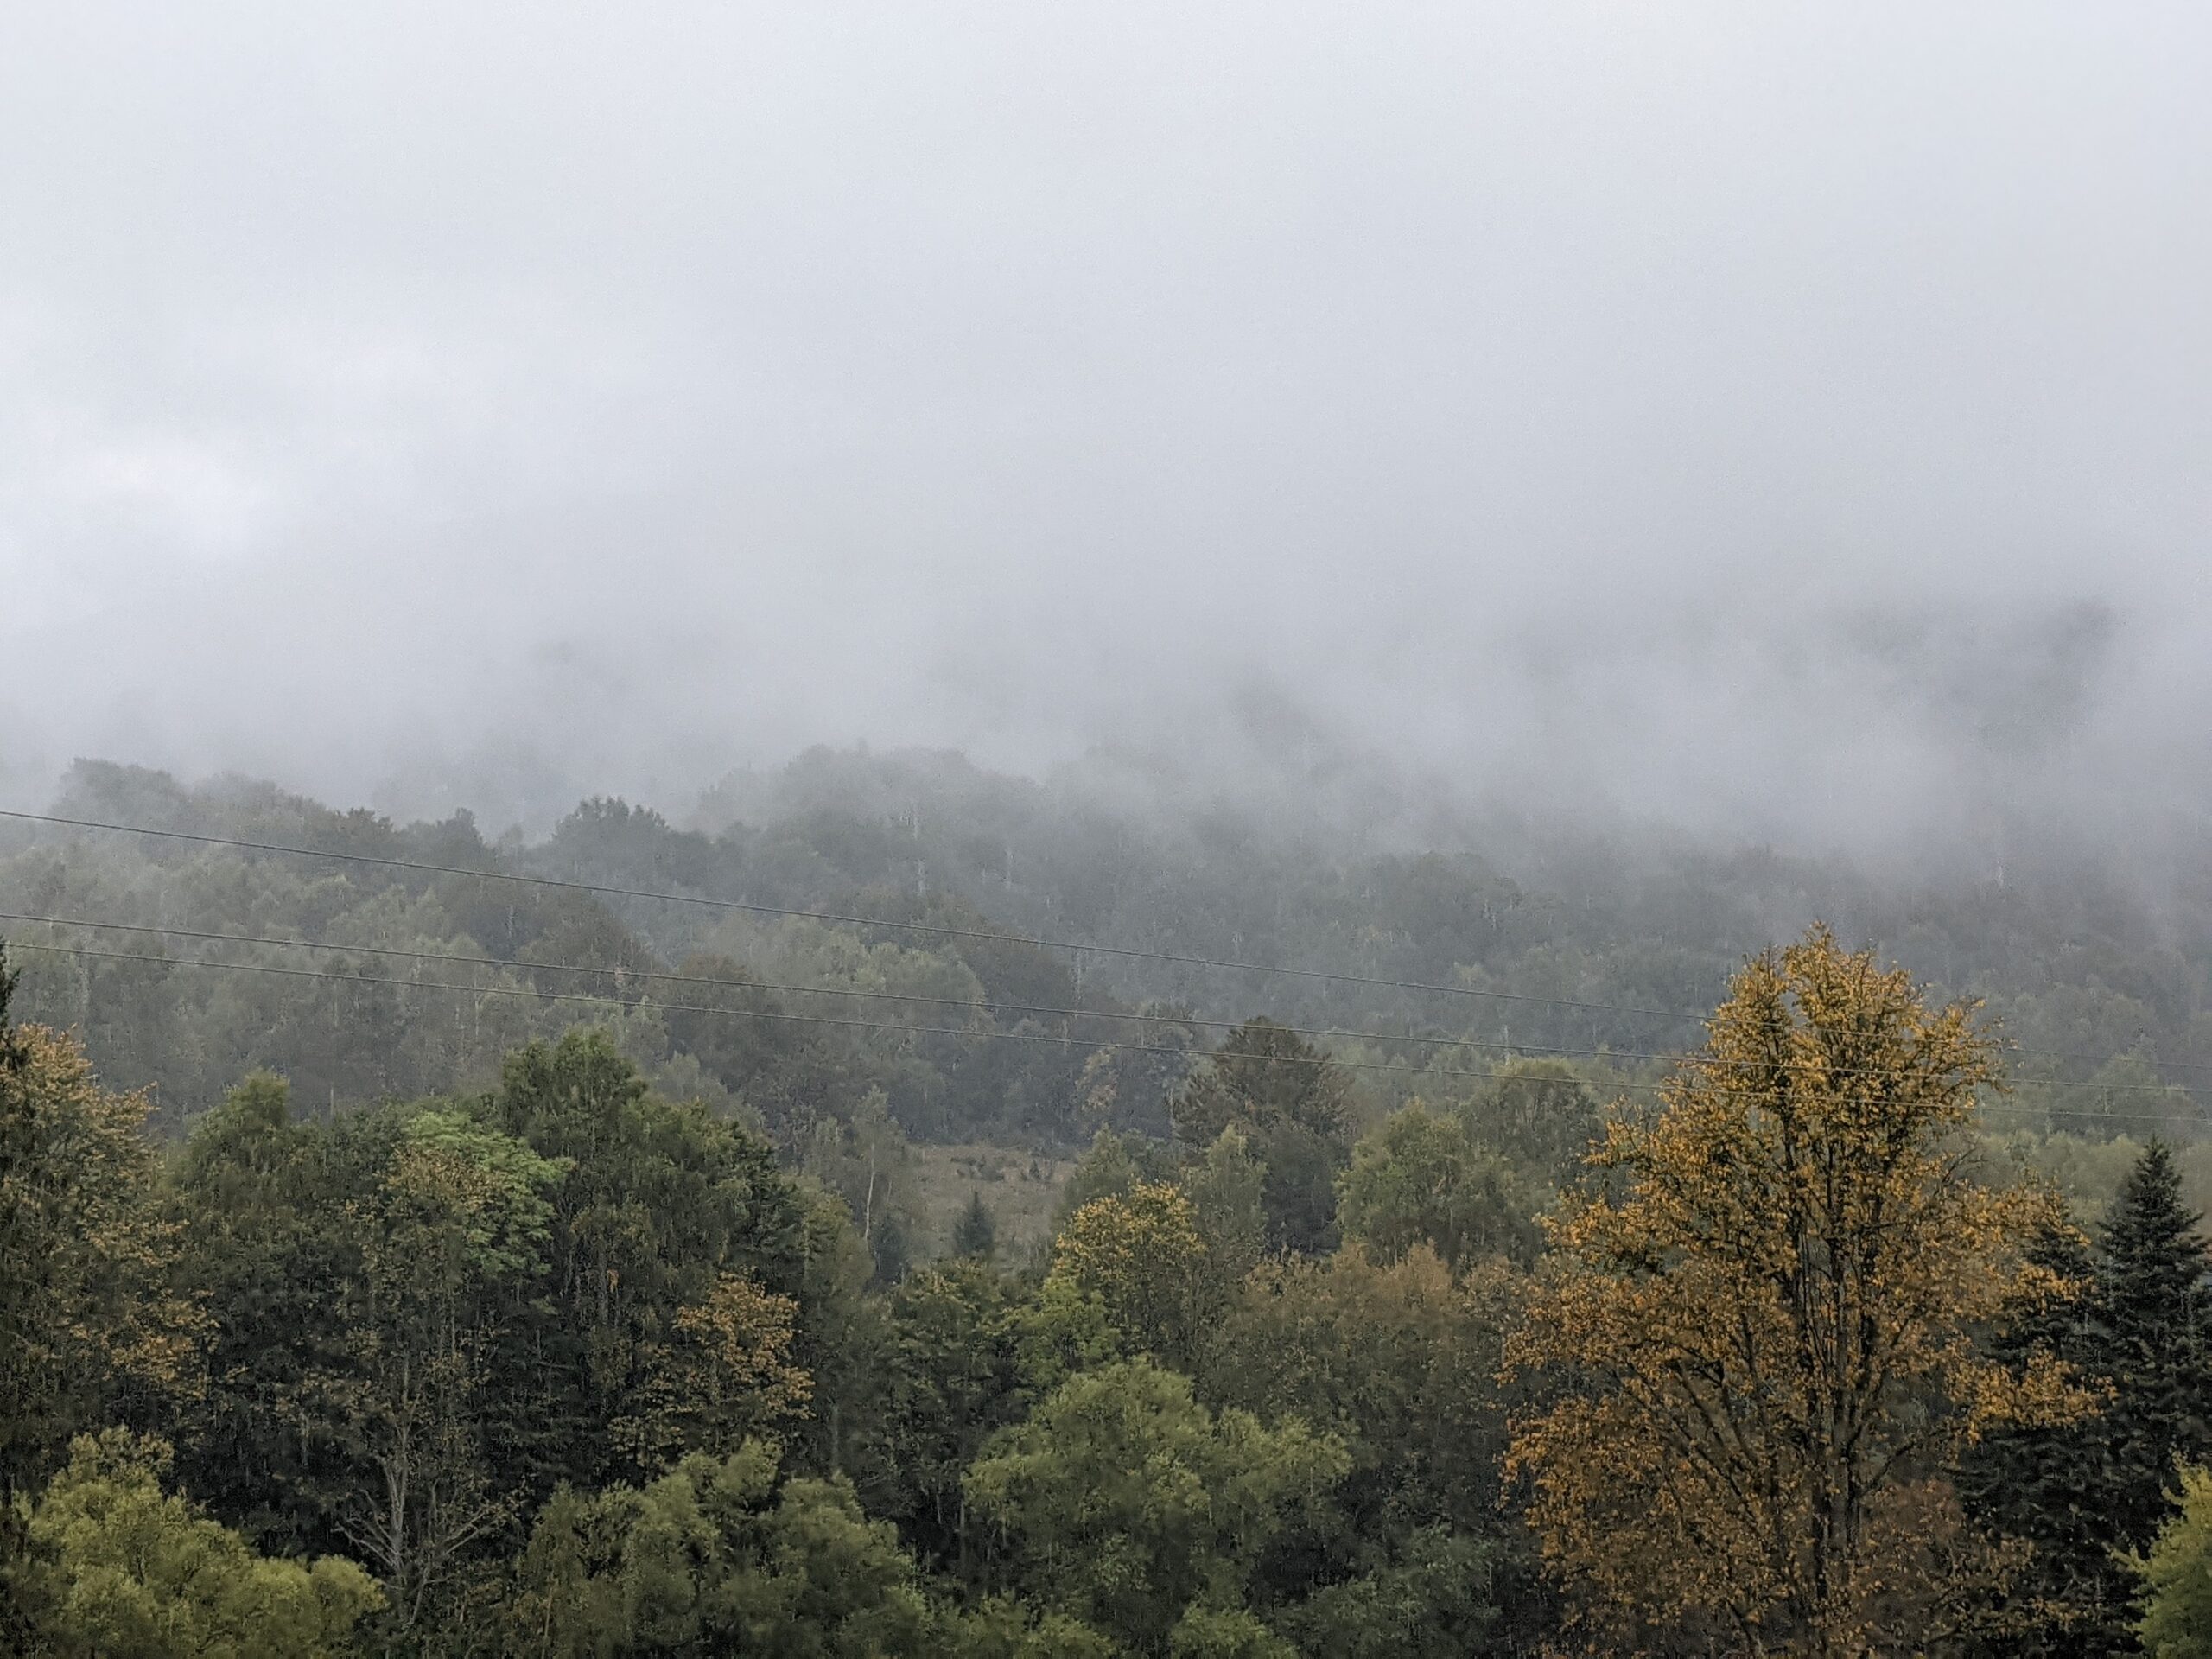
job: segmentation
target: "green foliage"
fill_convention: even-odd
[[[1344,1232],[1386,1264],[1401,1259],[1416,1243],[1426,1243],[1455,1269],[1481,1255],[1506,1255],[1526,1262],[1536,1249],[1535,1197],[1504,1158],[1474,1143],[1459,1122],[1431,1113],[1417,1099],[1369,1131],[1354,1147],[1351,1166],[1338,1178],[1339,1214]]]
[[[1171,1179],[1175,1169],[1167,1148],[1134,1135],[1125,1135],[1101,1128],[1079,1160],[1063,1188],[1052,1229],[1056,1236],[1075,1213],[1096,1198],[1122,1197],[1140,1182],[1155,1182]]]
[[[2154,1138],[2139,1154],[2104,1217],[2094,1264],[2069,1238],[2052,1237],[2041,1245],[2044,1264],[2073,1282],[2094,1272],[2089,1294],[2029,1309],[1998,1349],[2016,1362],[2041,1349],[2104,1381],[2107,1395],[2098,1417],[2067,1428],[1996,1434],[1967,1460],[1963,1491],[1973,1507],[2004,1532],[2035,1546],[2015,1595],[2006,1650],[2101,1655],[2134,1651],[2139,1586],[2125,1553],[2149,1550],[2177,1517],[2172,1475],[2177,1462],[2200,1465],[2212,1452],[2212,1313],[2203,1286],[2212,1260],[2182,1194],[2179,1173],[2169,1147]]]
[[[979,1192],[971,1194],[969,1204],[956,1224],[952,1240],[954,1255],[988,1262],[995,1253],[997,1235],[995,1220]]]
[[[74,1441],[68,1463],[40,1498],[28,1525],[32,1556],[20,1582],[41,1652],[104,1659],[249,1659],[274,1653],[310,1659],[353,1652],[355,1626],[381,1606],[383,1599],[369,1577],[351,1561],[326,1557],[310,1563],[258,1556],[238,1534],[217,1523],[185,1498],[162,1491],[170,1453],[165,1442],[112,1430]]]
[[[1249,1609],[1199,1605],[1190,1607],[1179,1618],[1169,1635],[1167,1652],[1177,1659],[1297,1659],[1296,1649],[1273,1632]]]
[[[1507,1062],[1456,1114],[1475,1143],[1504,1155],[1513,1167],[1546,1186],[1571,1185],[1580,1174],[1585,1156],[1602,1128],[1603,1106],[1599,1092],[1567,1063],[1558,1059],[1523,1058]]]
[[[697,1106],[660,1100],[602,1033],[570,1033],[556,1044],[532,1044],[509,1057],[490,1110],[510,1135],[563,1168],[551,1195],[543,1274],[535,1287],[546,1313],[510,1324],[505,1347],[528,1346],[528,1357],[516,1352],[505,1419],[514,1436],[504,1454],[519,1463],[531,1490],[541,1494],[560,1482],[594,1487],[653,1472],[685,1450],[705,1448],[714,1432],[652,1399],[679,1357],[681,1321],[714,1300],[726,1274],[747,1276],[772,1295],[795,1296],[801,1286],[804,1222],[800,1202],[765,1141]]]
[[[45,1387],[29,1360],[46,1313],[45,1257],[33,1207],[13,1197],[35,1169],[39,1140],[35,1107],[21,1077],[28,1052],[9,1014],[16,982],[0,941],[0,1193],[10,1200],[0,1204],[0,1589],[22,1547],[22,1517],[17,1500],[35,1465],[36,1440],[34,1429]],[[15,1597],[0,1598],[0,1642],[21,1646],[29,1637]]]
[[[1019,1417],[1025,1404],[1020,1357],[1026,1308],[1014,1287],[975,1257],[966,1257],[909,1275],[893,1293],[879,1465],[866,1488],[874,1510],[894,1518],[925,1559],[952,1566],[964,1575],[976,1531],[961,1483],[963,1473],[994,1433]]]
[[[2179,1508],[2160,1530],[2146,1557],[2131,1557],[2130,1565],[2141,1581],[2145,1612],[2136,1630],[2145,1650],[2157,1659],[2212,1659],[2212,1471],[2185,1465],[2179,1469]]]
[[[1334,1180],[1346,1157],[1350,1087],[1344,1073],[1299,1035],[1266,1019],[1254,1019],[1235,1029],[1170,1103],[1176,1138],[1189,1159],[1202,1158],[1232,1124],[1247,1137],[1252,1154],[1264,1167],[1263,1199],[1270,1246],[1309,1253],[1332,1249],[1336,1238]]]
[[[73,768],[56,806],[86,818],[971,929],[959,941],[789,918],[771,922],[461,877],[13,828],[0,841],[0,892],[14,908],[462,956],[469,982],[506,992],[542,985],[605,998],[599,1008],[368,982],[456,979],[460,969],[370,955],[318,957],[343,983],[29,954],[18,1015],[78,1029],[111,1085],[153,1084],[171,1129],[258,1065],[283,1073],[312,1110],[479,1088],[510,1049],[581,1021],[608,1027],[661,1091],[753,1115],[775,1136],[884,1090],[893,1116],[917,1136],[1079,1142],[1098,1126],[1159,1134],[1202,1035],[1188,1017],[1243,1013],[1224,1000],[1262,991],[1165,963],[1094,962],[1078,987],[1067,961],[1013,936],[1046,933],[1109,945],[1304,965],[1352,964],[1377,981],[1439,982],[1649,1009],[1708,1007],[1734,963],[1777,929],[1824,914],[1847,937],[1891,939],[1908,963],[1988,1003],[2024,1046],[2122,1058],[2120,1065],[2022,1056],[2018,1104],[2110,1109],[2115,1130],[2153,1102],[2162,1061],[2212,1062],[2204,893],[2187,870],[2155,908],[2130,886],[2014,853],[2001,884],[1878,880],[1844,863],[1748,852],[1682,858],[1487,823],[1439,827],[1487,850],[1403,856],[1300,815],[1295,829],[1217,802],[1202,811],[1137,811],[1098,778],[1045,791],[949,756],[817,752],[711,793],[691,830],[623,801],[584,801],[543,841],[487,840],[469,815],[404,825],[235,779],[194,789],[158,772],[92,761]],[[1281,979],[1265,984],[1268,1014],[1285,1023],[1576,1049],[1650,1050],[1681,1040],[1678,1021],[1583,1007],[1440,1000],[1410,989]],[[756,1016],[803,1011],[762,981],[943,994],[965,1007],[873,1013],[886,1022],[1049,1033],[1065,1046],[836,1031]],[[1594,1114],[1552,1110],[1541,1083],[1465,1101],[1478,1139],[1541,1176],[1567,1174]],[[1452,1101],[1463,1052],[1389,1043],[1360,1057],[1406,1063],[1377,1092]],[[1133,1031],[1127,1020],[1047,1019],[982,1007],[984,1001],[1148,1013],[1145,1054],[1094,1046]],[[238,945],[226,959],[298,967],[297,951]],[[722,983],[674,985],[642,976],[674,969]],[[23,942],[82,943],[29,927]]]
[[[1048,1280],[1096,1299],[1116,1330],[1137,1347],[1174,1364],[1189,1365],[1199,1352],[1229,1287],[1213,1277],[1211,1249],[1199,1227],[1197,1210],[1185,1192],[1173,1185],[1146,1183],[1133,1187],[1124,1197],[1096,1198],[1079,1210],[1057,1237]]]
[[[1237,1124],[1226,1125],[1200,1160],[1185,1167],[1180,1184],[1192,1204],[1199,1232],[1206,1245],[1209,1281],[1224,1288],[1234,1286],[1260,1262],[1267,1249],[1266,1167],[1252,1150],[1249,1138]]]
[[[934,1634],[935,1651],[945,1659],[1114,1659],[1124,1650],[1108,1637],[1060,1613],[1037,1614],[1014,1598],[1001,1595],[984,1598],[970,1610],[939,1609]]]
[[[117,1095],[100,1087],[82,1050],[71,1037],[43,1028],[10,1027],[0,1008],[0,1503],[10,1506],[52,1473],[74,1433],[118,1418],[140,1422],[168,1416],[196,1390],[200,1314],[175,1283],[179,1229],[161,1211],[158,1153],[141,1131],[149,1108],[145,1096]]]
[[[1003,1533],[1017,1582],[1039,1604],[1116,1635],[1142,1652],[1169,1652],[1173,1633],[1193,1607],[1230,1615],[1241,1607],[1259,1555],[1277,1535],[1312,1515],[1350,1465],[1342,1443],[1288,1418],[1271,1428],[1234,1408],[1216,1415],[1194,1399],[1188,1379],[1140,1357],[1073,1376],[972,1466],[964,1482],[970,1499]]]
[[[1526,1534],[1507,1512],[1497,1467],[1507,1441],[1508,1399],[1496,1383],[1504,1335],[1516,1313],[1523,1281],[1496,1262],[1455,1277],[1424,1243],[1387,1267],[1351,1246],[1323,1261],[1279,1260],[1253,1274],[1227,1313],[1202,1378],[1206,1395],[1265,1418],[1294,1416],[1338,1438],[1348,1450],[1349,1468],[1317,1524],[1262,1565],[1276,1595],[1287,1601],[1322,1586],[1300,1628],[1320,1643],[1324,1630],[1365,1629],[1370,1641],[1417,1651],[1433,1626],[1472,1630],[1475,1611],[1510,1592],[1525,1620],[1541,1618],[1543,1607]]]
[[[353,1372],[332,1395],[342,1406],[353,1478],[338,1507],[338,1529],[380,1573],[401,1628],[413,1629],[455,1577],[469,1550],[512,1519],[515,1497],[496,1480],[485,1434],[491,1351],[507,1312],[543,1270],[553,1209],[546,1196],[567,1170],[507,1135],[454,1110],[423,1109],[397,1122],[378,1180],[346,1205],[360,1271],[348,1288]]]
[[[161,1085],[153,1129],[184,1141],[164,1179],[137,1098],[99,1090],[66,1044],[0,1027],[0,1483],[28,1500],[83,1428],[159,1427],[206,1523],[259,1556],[354,1554],[392,1592],[378,1635],[396,1651],[482,1651],[494,1626],[521,1651],[1365,1654],[1538,1649],[1560,1635],[1498,1459],[1509,1413],[1540,1409],[1556,1378],[1497,1381],[1535,1211],[1576,1179],[1607,1087],[1655,1080],[1636,1059],[1514,1059],[1473,1084],[1461,1039],[1516,1048],[1657,1051],[1685,1035],[1675,1020],[1570,1003],[1699,1008],[1779,916],[1821,911],[1987,1000],[2022,1043],[2117,1060],[2033,1058],[2012,1106],[2113,1112],[2018,1142],[2104,1229],[2098,1294],[2024,1306],[1990,1344],[2014,1371],[2044,1351],[2113,1376],[2113,1415],[2077,1430],[1992,1428],[1960,1475],[1975,1518],[2038,1550],[2014,1573],[2005,1651],[2097,1652],[2125,1643],[2131,1583],[2103,1551],[2126,1525],[2173,1530],[2170,1458],[2207,1455],[2189,1213],[2208,1167],[2202,1144],[2175,1149],[2182,1185],[2118,1192],[2138,1146],[2110,1133],[2132,1112],[2172,1108],[2159,1060],[2212,1062],[2202,883],[2154,918],[2127,895],[2014,865],[2004,886],[1891,893],[1847,871],[1772,857],[1627,861],[1599,846],[1548,842],[1508,877],[1472,855],[1400,857],[1307,823],[1293,836],[1225,808],[1161,828],[1097,798],[994,779],[950,757],[817,755],[729,787],[692,831],[619,801],[585,802],[545,840],[486,842],[467,816],[406,826],[233,782],[207,790],[98,764],[73,773],[63,809],[87,817],[948,927],[957,935],[622,900],[460,876],[10,828],[0,833],[0,888],[14,909],[324,940],[347,951],[212,946],[226,961],[328,969],[321,981],[34,954],[16,1009],[79,1031],[110,1080]],[[1019,1202],[973,1203],[947,1262],[925,1263],[953,1205],[929,1205],[912,1135],[1048,1156],[1091,1141],[1064,1196],[1052,1261],[1004,1273],[1026,1231]],[[1354,971],[1370,981],[1243,977],[1127,956],[1042,951],[1019,934]],[[770,984],[848,988],[873,1032],[772,1018],[833,1008]],[[1392,979],[1562,999],[1444,998]],[[377,982],[467,979],[482,995]]]
[[[888,1322],[882,1300],[868,1291],[875,1263],[840,1199],[804,1178],[792,1185],[792,1197],[801,1208],[800,1325],[795,1358],[814,1381],[810,1416],[786,1429],[785,1440],[810,1469],[836,1472],[854,1470],[864,1458],[880,1407]]]
[[[197,1123],[172,1174],[176,1204],[184,1218],[181,1278],[203,1297],[210,1326],[206,1350],[207,1388],[177,1424],[178,1457],[187,1488],[264,1547],[293,1554],[336,1544],[325,1525],[330,1502],[345,1482],[340,1380],[352,1376],[359,1348],[347,1313],[347,1290],[361,1273],[359,1242],[344,1205],[371,1177],[362,1136],[340,1136],[293,1118],[284,1080],[256,1072]]]
[[[1286,1612],[1279,1622],[1299,1651],[1315,1659],[1455,1659],[1469,1651],[1472,1639],[1491,1636],[1500,1620],[1494,1601],[1496,1546],[1441,1525],[1413,1531],[1388,1562],[1359,1577],[1325,1586]]]
[[[394,1104],[323,1123],[296,1122],[276,1079],[253,1077],[198,1125],[175,1173],[188,1280],[205,1293],[213,1323],[207,1395],[179,1421],[188,1478],[225,1519],[284,1549],[348,1549],[378,1568],[403,1629],[461,1615],[461,1598],[554,1487],[654,1474],[689,1451],[797,1422],[811,1394],[810,1368],[843,1353],[859,1291],[837,1270],[847,1230],[840,1211],[814,1219],[763,1141],[697,1108],[660,1101],[602,1034],[576,1033],[512,1055],[498,1093],[480,1101]]]
[[[2098,1281],[2097,1358],[2114,1387],[2101,1436],[2107,1469],[2094,1505],[2120,1548],[2145,1549],[2175,1510],[2170,1491],[2177,1459],[2200,1465],[2212,1459],[2212,1302],[2202,1285],[2212,1259],[2196,1227],[2201,1217],[2184,1205],[2170,1149],[2155,1140],[2146,1147],[2101,1228]]]
[[[922,1230],[922,1209],[907,1137],[890,1115],[887,1099],[880,1090],[873,1090],[840,1115],[808,1113],[791,1125],[800,1169],[842,1198],[873,1257],[878,1283],[894,1284],[911,1265],[913,1240]]]
[[[752,1442],[723,1459],[696,1453],[641,1490],[621,1485],[590,1497],[564,1489],[550,1502],[532,1529],[507,1617],[507,1652],[535,1658],[613,1659],[613,1656],[707,1656],[730,1652],[828,1656],[932,1654],[932,1611],[890,1526],[866,1519],[848,1484],[804,1478],[777,1484],[778,1460],[771,1449]]]

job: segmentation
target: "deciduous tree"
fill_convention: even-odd
[[[1186,1618],[1198,1620],[1185,1635],[1195,1641],[1213,1616],[1241,1613],[1254,1564],[1267,1544],[1301,1512],[1320,1503],[1349,1465],[1342,1443],[1289,1418],[1271,1427],[1234,1408],[1216,1415],[1194,1399],[1188,1379],[1141,1357],[1072,1376],[1025,1422],[1007,1431],[966,1477],[972,1502],[1004,1531],[1020,1584],[1039,1602],[1150,1653],[1166,1652]]]
[[[257,1556],[238,1534],[219,1525],[188,1500],[162,1490],[170,1456],[166,1442],[112,1429],[74,1442],[69,1461],[32,1510],[29,1529],[34,1557],[21,1583],[37,1628],[38,1652],[94,1659],[249,1659],[273,1654],[321,1659],[353,1652],[354,1627],[383,1604],[375,1582],[353,1561],[330,1556],[308,1562]]]
[[[1385,1264],[1401,1259],[1415,1243],[1427,1243],[1454,1268],[1482,1255],[1505,1255],[1525,1260],[1534,1255],[1537,1234],[1535,1214],[1541,1204],[1502,1155],[1476,1144],[1455,1119],[1433,1114],[1417,1099],[1375,1126],[1353,1148],[1351,1166],[1338,1179],[1339,1219],[1344,1232]]]
[[[82,1049],[72,1037],[42,1027],[10,1026],[0,994],[0,1500],[35,1490],[54,1468],[74,1433],[118,1419],[165,1414],[199,1389],[202,1314],[175,1283],[181,1228],[162,1211],[158,1153],[141,1128],[151,1105],[146,1094],[117,1094],[101,1088]]]
[[[1532,1485],[1531,1516],[1548,1558],[1604,1617],[1750,1651],[1831,1656],[1929,1641],[1941,1630],[1946,1597],[1972,1588],[1929,1560],[1930,1539],[1956,1539],[1942,1483],[1963,1441],[1994,1424],[2063,1421],[2091,1403],[2049,1354],[2010,1370],[1978,1351],[1974,1336],[2027,1286],[2050,1276],[2027,1253],[2054,1202],[2040,1191],[1979,1185],[1961,1148],[1978,1087],[1998,1081],[1994,1049],[1964,1006],[1930,1009],[1908,976],[1841,949],[1820,928],[1798,944],[1748,962],[1710,1025],[1705,1050],[1677,1070],[1655,1116],[1616,1115],[1593,1160],[1609,1182],[1571,1202],[1553,1229],[1554,1261],[1509,1354],[1513,1369],[1553,1373],[1567,1396],[1519,1425],[1510,1462]]]
[[[1212,1277],[1207,1243],[1199,1229],[1195,1205],[1173,1185],[1141,1182],[1122,1197],[1095,1199],[1077,1212],[1056,1240],[1050,1276],[1099,1299],[1115,1325],[1135,1344],[1175,1364],[1188,1365],[1200,1348],[1211,1317],[1229,1290]]]
[[[2177,1507],[2158,1534],[2146,1556],[2131,1557],[2130,1565],[2142,1584],[2145,1609],[2135,1632],[2152,1659],[2212,1659],[2212,1471],[2184,1465],[2177,1471]]]

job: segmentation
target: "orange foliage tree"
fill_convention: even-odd
[[[2002,1560],[1967,1534],[1944,1477],[1964,1444],[1989,1426],[2071,1421],[2094,1402],[2047,1354],[2006,1370],[1979,1351],[1974,1334],[2018,1296],[2050,1292],[2024,1249],[2040,1225],[2063,1224],[2048,1192],[1976,1179],[1969,1128],[1979,1088],[2001,1086],[1994,1045],[1963,1004],[1932,1009],[1913,981],[1815,929],[1800,943],[1748,962],[1708,1027],[1706,1047],[1679,1066],[1654,1112],[1614,1111],[1586,1185],[1548,1220],[1553,1250],[1506,1357],[1507,1371],[1550,1384],[1552,1404],[1516,1423],[1508,1468],[1528,1481],[1529,1516],[1548,1559],[1611,1643],[1826,1656],[1925,1648]]]

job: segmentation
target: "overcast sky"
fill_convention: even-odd
[[[817,741],[963,745],[990,762],[1044,769],[1104,740],[1222,760],[1268,718],[1493,788],[1605,794],[1733,834],[1874,825],[1992,766],[2059,796],[2202,786],[2212,652],[2212,14],[2201,6],[952,5],[0,4],[0,791],[41,794],[72,754],[256,772],[335,796],[416,807],[502,767],[678,804],[727,766]]]

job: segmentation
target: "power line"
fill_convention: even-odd
[[[1010,1014],[1109,1020],[1233,1031],[1244,1022],[1133,1011],[1048,1006],[847,987],[779,984],[753,980],[567,963],[531,963],[448,953],[14,912],[0,912],[0,920],[100,931],[140,933],[198,941],[305,950],[505,969],[609,974],[618,979],[791,995],[836,996]],[[1275,1028],[1302,1038],[1373,1041],[1497,1052],[1529,1058],[1595,1058],[1754,1068],[1771,1065],[1793,1071],[1823,1070],[1804,1062],[1724,1061],[1713,1057],[1628,1049],[1592,1048],[1275,1024]],[[2109,1093],[2171,1094],[2176,1085],[2121,1084],[2054,1079],[2036,1081],[2040,1087],[2098,1090]],[[1866,1075],[1874,1068],[1826,1068],[1829,1076]]]
[[[615,999],[586,994],[548,991],[533,988],[486,986],[371,976],[328,974],[314,969],[121,952],[16,941],[14,948],[78,957],[253,973],[346,986],[375,986],[605,1006]],[[1074,1047],[1076,1040],[1047,1033],[925,1027],[822,1015],[712,1006],[661,1003],[660,1010],[880,1032],[899,1035],[1026,1042]],[[1266,1056],[1268,1062],[1392,1073],[1408,1077],[1452,1077],[1493,1083],[1499,1080],[1494,1072],[1348,1060],[1327,1055],[1301,1056]],[[2176,1114],[2121,1114],[1978,1103],[1979,1110],[2146,1122],[2171,1122]],[[1084,1039],[1082,1047],[1192,1058],[1195,1051],[1156,1045]],[[1667,1085],[1610,1081],[1599,1087],[1626,1092],[1662,1093]],[[1857,1096],[1853,1104],[1880,1104],[1873,1096]],[[2177,1090],[2172,1091],[2186,1103],[2188,1096]]]
[[[667,903],[686,904],[761,915],[894,930],[1121,958],[1599,1012],[1702,1022],[1707,1014],[1302,968],[1280,966],[902,920],[850,915],[700,895],[645,890],[505,871],[470,869],[417,861],[1,809],[0,817],[71,828],[101,830],[276,854],[330,859],[392,869],[501,880],[544,888]]]

